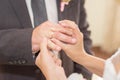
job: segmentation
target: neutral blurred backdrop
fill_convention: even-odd
[[[118,0],[119,2],[118,4],[117,0],[86,0],[85,6],[87,14],[87,19],[90,26],[90,28],[88,29],[90,29],[92,33],[91,34],[91,38],[93,42],[93,48],[92,48],[95,54],[95,56],[100,57],[106,59],[110,57],[120,46],[120,0]],[[101,80],[103,79],[94,74],[92,80]]]
[[[99,47],[103,50],[109,53],[110,54],[111,54],[115,51],[120,47],[120,3],[116,2],[118,1],[112,0],[86,0],[85,7],[87,11],[87,18],[90,25],[90,29],[92,32],[91,37],[93,41],[93,47]]]

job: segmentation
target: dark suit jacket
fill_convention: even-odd
[[[31,50],[31,38],[33,29],[31,23],[30,17],[29,17],[27,8],[25,2],[25,0],[0,0],[0,70],[0,80],[39,80],[43,80],[43,76],[41,74],[40,70],[35,67],[33,57]],[[85,48],[88,53],[91,53],[90,49],[91,45],[91,40],[89,39],[90,31],[87,30],[88,26],[87,22],[86,21],[86,15],[84,7],[84,0],[71,0],[70,5],[69,5],[65,7],[65,10],[62,14],[59,10],[59,8],[60,0],[57,0],[58,10],[59,20],[66,19],[68,19],[76,22],[79,26],[79,27],[84,34],[84,42]],[[66,74],[67,76],[73,72],[82,72],[81,67],[81,66],[77,64],[72,61],[65,55],[63,51],[62,50],[61,58],[63,61],[63,66],[66,72]]]

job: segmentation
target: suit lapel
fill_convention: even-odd
[[[21,26],[23,26],[25,28],[32,27],[31,21],[29,15],[25,1],[26,0],[10,0],[10,2],[16,14],[16,15],[18,18],[21,24]]]
[[[80,6],[80,2],[79,1],[81,0],[71,0],[70,4],[66,6],[65,5],[65,9],[64,12],[60,12],[60,1],[62,0],[57,0],[58,14],[58,19],[59,21],[64,19],[68,19],[76,22],[77,24],[79,20],[77,19],[79,19],[80,9],[78,9],[78,6]],[[26,0],[10,0],[12,6],[20,22],[22,26],[27,28],[28,27],[32,27],[32,26],[29,14],[27,8],[25,1]]]

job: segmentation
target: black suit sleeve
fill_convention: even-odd
[[[19,65],[33,65],[34,63],[33,57],[31,49],[31,38],[33,29],[32,28],[28,28],[26,29],[6,29],[0,30],[0,65],[6,64]]]

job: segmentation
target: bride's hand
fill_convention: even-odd
[[[56,55],[51,52],[47,47],[47,42],[48,42],[46,38],[44,38],[41,43],[40,48],[41,50],[37,57],[35,62],[38,67],[40,68],[47,80],[66,80],[66,78],[63,67],[61,65],[61,60],[57,57],[56,56]]]
[[[57,35],[58,36],[53,36],[55,37],[51,40],[57,45],[60,46],[71,59],[77,62],[77,59],[80,58],[82,59],[86,53],[84,49],[83,40],[83,36],[82,32],[79,31],[81,30],[79,30],[77,25],[72,21],[67,20],[63,20],[62,22],[61,20],[59,24],[66,28],[69,28],[73,30],[71,30],[73,33],[72,37],[76,39],[77,40],[75,44],[68,44],[67,42],[67,44],[63,42],[58,40],[59,38],[58,39],[59,33],[55,35]]]

